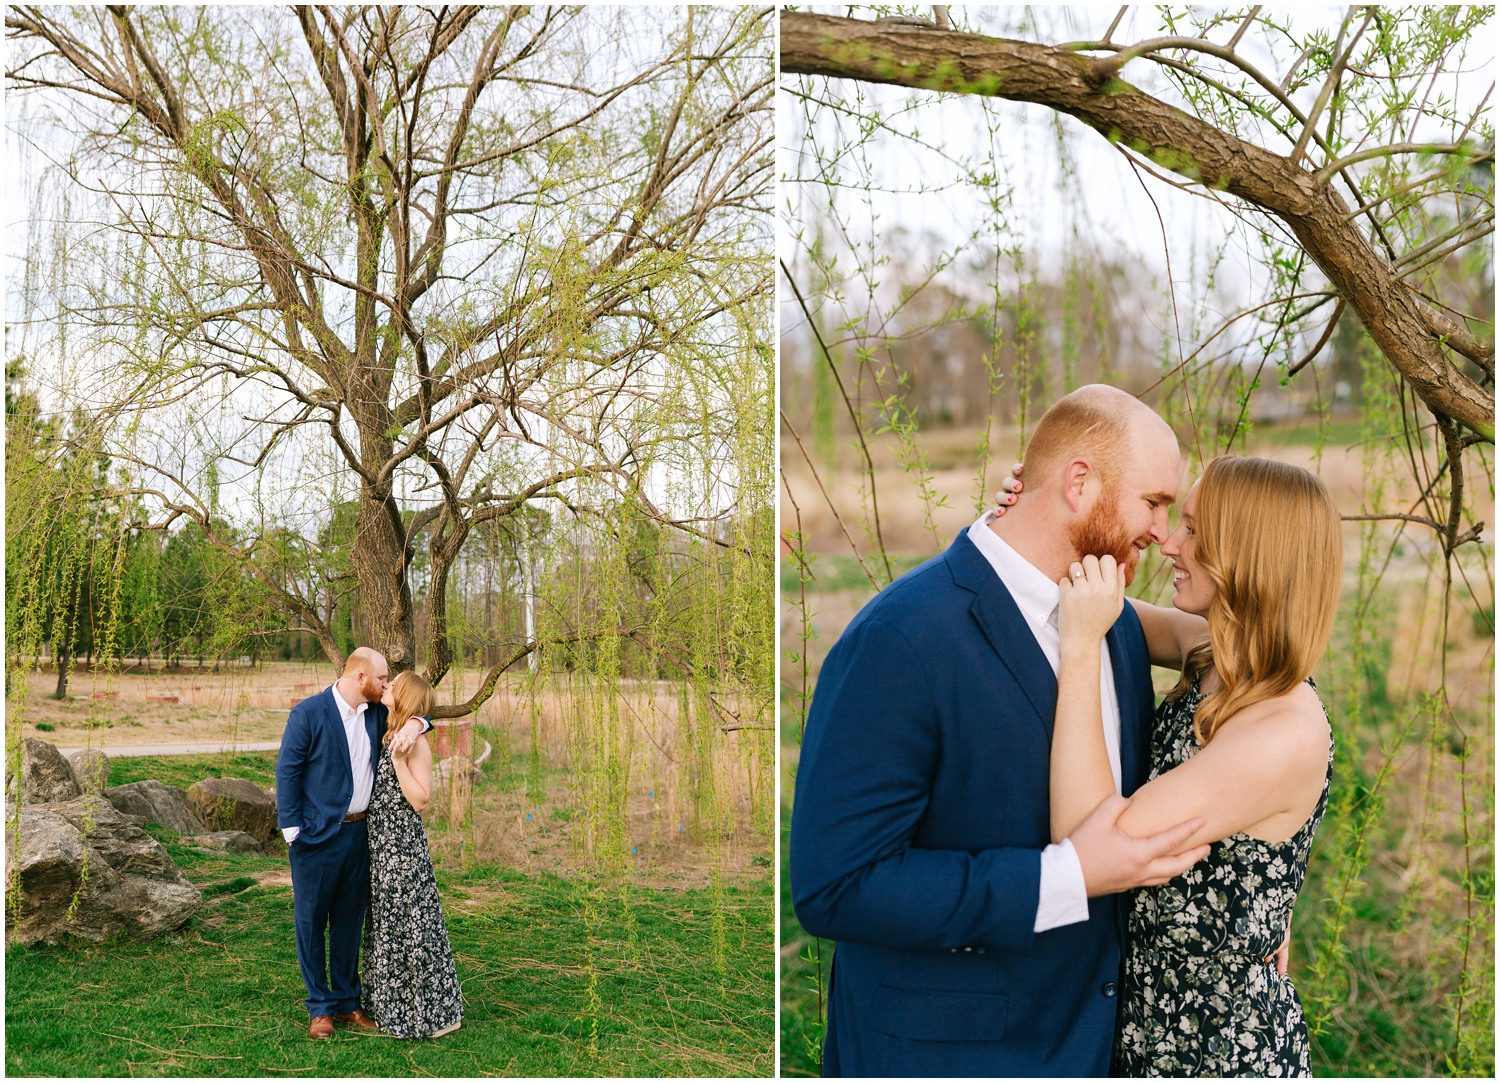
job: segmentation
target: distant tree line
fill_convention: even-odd
[[[6,550],[7,612],[22,623],[32,623],[35,648],[57,669],[56,698],[66,698],[71,671],[103,661],[174,668],[247,658],[250,662],[326,659],[321,643],[222,540],[280,565],[281,574],[306,579],[307,594],[320,598],[343,653],[372,639],[357,581],[348,569],[358,505],[351,501],[331,508],[311,540],[282,528],[257,539],[223,519],[210,519],[211,536],[198,520],[182,519],[166,528],[148,528],[146,510],[120,493],[106,450],[90,441],[91,419],[79,412],[65,419],[47,416],[25,381],[24,362],[13,361],[6,368],[7,502],[11,510]],[[447,578],[450,652],[455,659],[489,667],[535,636],[537,598],[541,595],[554,624],[587,619],[608,561],[553,515],[535,509],[474,531],[457,559],[457,574]],[[653,604],[676,610],[710,604],[723,590],[730,562],[713,560],[715,547],[646,521],[635,521],[618,541],[624,545],[622,593],[629,624],[644,628]],[[650,650],[646,637],[621,642],[621,673],[631,677],[681,677],[684,671]],[[552,664],[565,669],[589,664],[590,642],[563,642]],[[420,547],[412,566],[413,593],[422,600],[432,585]]]

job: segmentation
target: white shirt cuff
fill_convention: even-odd
[[[287,844],[290,845],[298,836],[300,832],[300,828],[296,826],[293,826],[282,829],[282,833]]]
[[[1089,916],[1087,891],[1081,865],[1071,840],[1065,839],[1060,843],[1047,846],[1041,853],[1040,889],[1034,932],[1039,933],[1055,928],[1087,920]]]

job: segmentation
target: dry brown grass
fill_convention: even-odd
[[[933,552],[939,544],[924,523],[925,512],[913,478],[897,460],[897,440],[890,434],[869,438],[883,540],[891,556]],[[1387,508],[1365,509],[1359,505],[1364,479],[1361,448],[1328,444],[1316,458],[1312,447],[1253,440],[1249,453],[1300,465],[1318,474],[1327,484],[1342,514],[1409,509],[1420,491],[1411,477],[1393,478],[1387,488]],[[976,518],[977,447],[974,433],[949,430],[922,433],[918,443],[932,468],[931,483],[936,494],[947,499],[948,507],[935,510],[932,520],[945,543]],[[800,510],[806,550],[813,553],[849,555],[849,544],[796,445],[787,440],[782,449],[782,472]],[[822,484],[832,498],[846,527],[863,553],[875,550],[862,525],[867,515],[861,508],[859,461],[849,440],[841,438],[833,469],[819,468]],[[1011,465],[1011,455],[1020,442],[1014,431],[997,431],[991,439],[996,454],[987,472],[983,497],[988,500]],[[1494,523],[1493,498],[1484,493],[1472,494],[1476,522]],[[796,518],[791,500],[783,487],[781,515],[782,529],[794,529]],[[1193,479],[1184,476],[1182,496]],[[1427,528],[1415,528],[1414,537]]]
[[[706,761],[717,802],[701,802],[694,796],[704,788],[689,729],[680,724],[678,689],[673,683],[625,681],[614,700],[619,714],[613,753],[629,768],[624,786],[624,836],[634,851],[625,859],[631,882],[652,886],[703,886],[716,873],[731,883],[765,877],[770,854],[770,743],[750,731],[722,733],[711,719],[711,752]],[[585,712],[597,708],[596,693],[573,675],[558,675],[540,688],[520,677],[499,689],[477,718],[495,747],[486,773],[499,783],[476,789],[471,825],[465,835],[450,831],[434,832],[434,846],[453,859],[466,847],[470,857],[531,873],[546,872],[567,876],[597,868],[597,855],[590,850],[590,819],[581,804],[583,777],[581,734]],[[526,796],[538,779],[530,767],[533,733],[540,758],[541,799]]]
[[[69,681],[69,698],[60,702],[52,697],[56,683],[56,672],[49,668],[28,673],[24,699],[6,703],[12,726],[19,718],[24,736],[35,736],[65,747],[96,745],[127,746],[236,740],[250,742],[279,740],[293,700],[325,688],[335,677],[326,665],[307,663],[272,663],[254,667],[232,665],[218,668],[189,665],[180,670],[75,671]],[[153,702],[150,697],[177,697],[177,703]],[[38,722],[53,726],[51,733],[35,729]]]

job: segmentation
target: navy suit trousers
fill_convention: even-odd
[[[366,820],[342,824],[334,836],[316,845],[305,845],[299,838],[290,845],[290,864],[294,896],[294,922],[298,962],[307,991],[306,1005],[310,1016],[345,1014],[360,1008],[358,961],[365,914],[369,898],[369,853]]]

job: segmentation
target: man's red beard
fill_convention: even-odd
[[[1117,492],[1114,486],[1106,486],[1085,519],[1069,528],[1069,538],[1075,552],[1081,555],[1113,555],[1124,573],[1127,587],[1133,580],[1141,556],[1118,512]]]
[[[368,703],[376,703],[380,701],[383,693],[378,682],[367,674],[361,674],[360,693]]]

